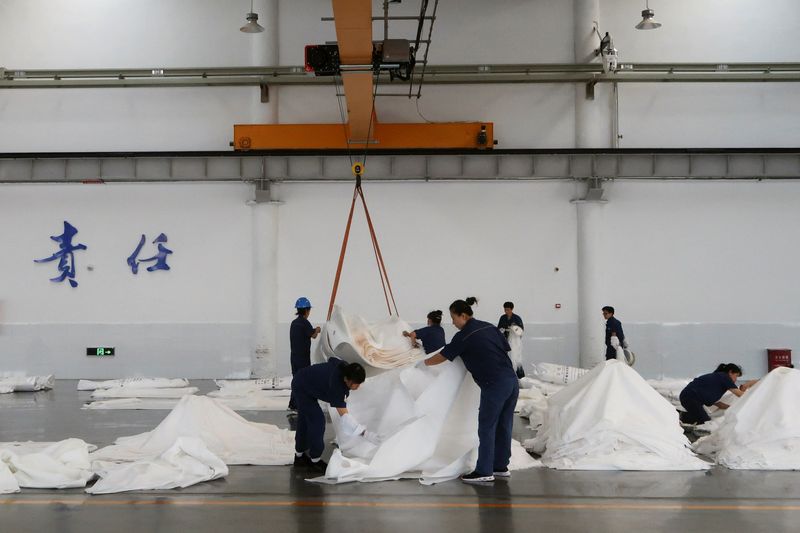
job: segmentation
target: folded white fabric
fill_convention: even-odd
[[[283,376],[281,377],[272,377],[247,380],[215,380],[215,384],[221,389],[229,388],[233,389],[241,387],[244,388],[251,388],[265,390],[290,390],[291,386],[292,376]]]
[[[535,363],[533,366],[533,377],[545,382],[564,385],[571,383],[576,381],[589,372],[589,370],[575,367],[550,363]]]
[[[526,442],[525,446],[543,454],[542,461],[545,466],[560,469],[587,470],[705,470],[711,466],[693,454],[679,424],[677,411],[634,370],[625,363],[615,360],[609,360],[597,366],[581,378],[548,399],[549,407],[545,421],[536,437]]]
[[[55,379],[54,375],[38,376],[7,375],[0,377],[0,393],[23,392],[29,392],[52,389],[54,385]]]
[[[92,392],[91,398],[96,399],[125,398],[180,398],[184,396],[197,393],[199,389],[195,387],[169,388],[156,388],[124,387],[106,389],[97,389]]]
[[[752,387],[727,410],[718,427],[710,435],[695,442],[694,449],[699,453],[716,457],[717,463],[732,469],[777,470],[800,470],[800,419],[794,411],[800,402],[800,370],[783,367],[778,367]]]
[[[156,458],[139,460],[131,463],[123,464],[100,461],[95,461],[92,466],[101,479],[85,491],[91,494],[104,494],[138,490],[158,490],[187,487],[198,483],[223,477],[228,474],[228,468],[224,462],[210,451],[201,439],[194,437],[178,437],[173,445]]]
[[[404,367],[425,357],[425,352],[420,348],[414,348],[411,339],[402,335],[403,331],[408,331],[412,329],[407,323],[394,316],[378,323],[369,323],[361,317],[354,315],[347,315],[336,305],[330,320],[323,326],[314,356],[314,362],[323,362],[333,356],[337,357],[347,362],[356,362],[364,365],[368,376],[372,376],[384,370]]]
[[[37,488],[63,488],[84,487],[88,481],[94,477],[89,462],[89,451],[95,447],[79,439],[72,438],[54,443],[0,443],[0,492],[18,492],[20,487]]]
[[[79,380],[76,390],[83,391],[90,391],[98,389],[106,389],[122,387],[155,388],[180,388],[189,386],[188,380],[183,378],[152,378],[136,377],[134,378],[126,378],[101,381],[83,380]]]
[[[196,437],[202,440],[211,452],[228,464],[281,465],[293,463],[294,457],[294,433],[270,424],[249,422],[218,401],[208,397],[190,395],[182,398],[172,412],[152,431],[128,437],[117,438],[114,445],[103,448],[91,454],[91,460],[116,461],[132,461],[157,457],[173,446],[179,437]]]

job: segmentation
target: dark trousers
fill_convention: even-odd
[[[293,354],[290,357],[292,376],[295,376],[298,371],[309,366],[310,366],[310,355],[306,356],[297,356]],[[288,408],[293,410],[298,408],[295,400],[294,391],[292,391]]]
[[[481,393],[478,425],[479,445],[478,460],[475,471],[479,474],[488,475],[495,471],[507,470],[511,454],[511,446],[514,411],[519,393],[518,379],[511,373],[509,377],[493,383],[481,386]]]
[[[696,423],[701,424],[710,420],[709,414],[705,411],[703,402],[698,398],[694,392],[684,389],[679,396],[680,402],[686,411],[686,413],[681,416],[681,420],[686,423],[692,424]]]
[[[314,459],[321,457],[324,449],[325,416],[316,398],[295,389],[293,381],[293,393],[297,406],[298,413],[296,426],[295,441],[295,448],[296,452],[301,453],[307,451],[310,457]]]
[[[606,360],[615,359],[616,359],[616,350],[615,348],[611,346],[607,346],[606,354],[605,356]]]

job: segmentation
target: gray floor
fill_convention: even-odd
[[[468,486],[456,481],[428,487],[409,481],[323,486],[305,483],[303,474],[290,467],[233,466],[227,478],[179,490],[88,496],[81,490],[24,490],[21,494],[0,497],[0,532],[51,531],[113,531],[117,533],[148,531],[293,531],[302,532],[337,531],[475,531],[494,533],[516,530],[572,532],[603,531],[797,531],[800,527],[800,472],[740,472],[718,469],[707,472],[562,472],[545,469],[516,472],[509,482],[497,482],[492,486]],[[102,447],[119,436],[135,434],[152,428],[166,415],[167,411],[80,411],[89,394],[75,392],[76,381],[58,381],[54,391],[0,395],[0,441],[23,440],[47,441],[75,436]],[[289,426],[284,413],[273,412],[242,412],[247,419]],[[525,421],[518,419],[517,437],[526,437]],[[214,386],[209,382],[192,382],[206,392]]]

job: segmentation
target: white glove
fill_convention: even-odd
[[[626,338],[622,342],[622,347],[625,349],[629,349],[629,346]]]
[[[517,325],[513,325],[509,328],[510,332],[515,334],[516,336],[520,336],[520,338],[523,334],[523,329],[521,328]]]
[[[425,365],[425,359],[422,359],[415,364],[415,368],[416,368],[423,371],[427,370],[427,365]]]
[[[381,443],[381,439],[379,435],[377,433],[367,430],[366,430],[363,435],[366,440],[373,444],[377,445]]]
[[[611,336],[610,341],[610,345],[614,348],[616,349],[617,348],[620,346],[619,339],[615,336]]]
[[[361,435],[365,432],[366,428],[357,422],[357,421],[351,414],[347,413],[341,417],[341,425],[342,429],[347,435],[354,436]]]

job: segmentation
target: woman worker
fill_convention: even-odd
[[[442,348],[446,343],[444,330],[441,326],[441,323],[443,314],[441,310],[435,310],[427,314],[427,327],[417,329],[411,332],[404,331],[403,335],[410,338],[416,343],[417,340],[421,341],[426,353],[429,354]]]
[[[300,369],[310,366],[310,360],[311,340],[315,338],[321,331],[320,327],[313,327],[308,319],[312,307],[310,301],[305,297],[301,297],[297,299],[295,306],[296,310],[296,317],[292,322],[290,326],[290,360],[292,373],[293,377]],[[288,410],[296,410],[296,403],[293,395],[291,395]]]
[[[738,396],[744,395],[744,390],[737,388],[736,381],[742,374],[742,368],[732,363],[726,363],[718,366],[715,372],[699,376],[689,383],[680,394],[680,401],[686,412],[681,414],[681,421],[690,424],[701,424],[711,419],[703,407],[714,405],[721,409],[728,409],[728,405],[719,401],[727,390]]]
[[[468,483],[492,482],[497,477],[510,478],[508,467],[511,454],[511,441],[514,411],[519,393],[518,380],[507,352],[511,349],[503,334],[492,324],[473,318],[472,306],[478,301],[472,297],[463,300],[455,300],[449,308],[453,323],[458,330],[449,344],[445,345],[441,352],[421,362],[428,366],[437,365],[447,360],[451,361],[459,356],[481,390],[478,424],[479,448],[477,465],[474,471],[461,477],[462,481]]]
[[[331,358],[326,362],[309,366],[298,371],[292,381],[292,394],[297,405],[298,415],[295,438],[296,442],[294,466],[310,466],[317,471],[325,472],[328,464],[321,459],[324,449],[325,416],[318,401],[326,402],[335,409],[341,417],[341,429],[349,435],[361,435],[374,443],[377,437],[361,425],[347,412],[346,399],[350,391],[357,390],[366,377],[364,368],[358,363],[346,363],[336,358]]]

